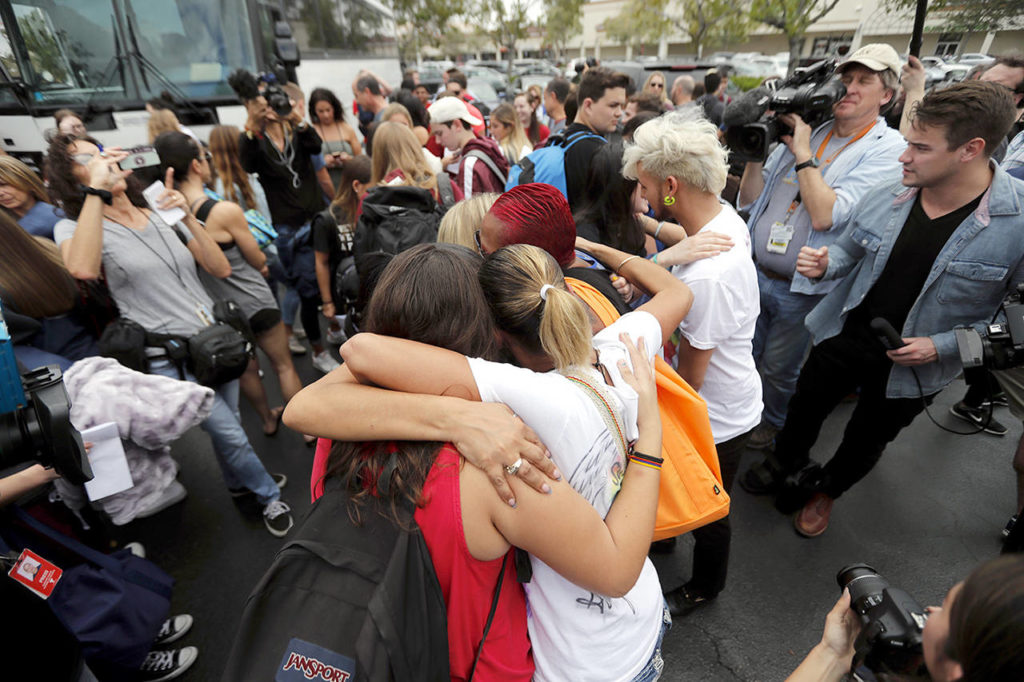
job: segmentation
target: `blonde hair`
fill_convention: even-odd
[[[641,90],[642,94],[653,94],[658,95],[662,103],[668,102],[668,82],[663,72],[655,71],[646,79]],[[660,93],[654,93],[650,88],[651,81],[656,77],[659,77],[662,82],[662,88]]]
[[[637,170],[638,164],[642,164],[644,172],[661,180],[672,177],[701,191],[719,195],[726,186],[728,167],[728,151],[719,143],[717,127],[702,116],[697,108],[681,112],[665,114],[642,125],[633,133],[633,142],[626,146],[623,155],[623,175],[630,180],[638,179]]]
[[[49,317],[66,313],[73,307],[78,295],[78,290],[75,281],[65,267],[56,245],[48,239],[33,237],[5,213],[0,213],[0,242],[5,246],[0,251],[0,288],[4,293],[5,300],[15,311],[33,318]]]
[[[433,191],[437,188],[437,179],[429,167],[423,154],[421,146],[411,128],[394,122],[381,122],[373,135],[373,149],[371,175],[371,185],[378,185],[391,173],[396,170],[402,170],[405,184],[415,186]]]
[[[9,185],[20,191],[27,193],[36,200],[42,202],[50,202],[46,188],[37,174],[33,172],[31,168],[16,158],[8,156],[0,156],[0,183]],[[11,217],[15,217],[13,213],[4,209]]]
[[[403,115],[409,123],[409,127],[413,127],[413,121],[412,116],[407,107],[397,102],[393,102],[385,107],[381,112],[380,117],[380,121],[385,122],[391,122],[391,118],[397,115]]]
[[[556,261],[544,250],[528,244],[516,244],[501,248],[489,257],[481,267],[479,279],[496,322],[501,329],[514,337],[530,352],[545,352],[559,372],[589,365],[592,352],[590,322],[583,303],[567,289],[561,269]]]
[[[154,111],[150,116],[147,127],[148,129],[149,142],[152,144],[159,135],[165,132],[180,132],[180,124],[175,114],[172,111],[165,109]]]
[[[483,219],[500,194],[496,193],[481,193],[456,203],[446,212],[439,225],[437,242],[461,245],[476,251],[477,247],[474,233],[478,230]]]
[[[249,181],[248,175],[241,166],[239,144],[240,131],[237,127],[228,125],[218,125],[211,130],[209,140],[209,148],[212,158],[210,166],[213,181],[220,178],[225,199],[239,204],[245,209],[258,209],[254,191]]]
[[[511,128],[511,132],[498,143],[502,151],[512,164],[518,163],[520,159],[520,154],[523,148],[532,146],[513,105],[506,103],[501,103],[491,114],[491,121],[496,120],[506,127]]]

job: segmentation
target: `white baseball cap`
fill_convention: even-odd
[[[467,123],[471,126],[479,126],[484,122],[470,113],[466,104],[458,96],[448,96],[440,98],[429,107],[428,111],[431,123],[447,123],[456,120],[461,120]]]
[[[841,72],[848,64],[857,63],[877,72],[888,70],[892,71],[895,76],[900,77],[902,62],[897,52],[891,45],[883,43],[873,43],[861,47],[852,54],[839,66]]]

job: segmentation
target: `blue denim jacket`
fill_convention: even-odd
[[[880,116],[868,134],[841,152],[823,171],[824,182],[835,191],[837,196],[832,215],[832,226],[826,230],[810,230],[806,244],[814,249],[833,244],[846,227],[854,213],[854,208],[865,192],[879,183],[897,175],[900,168],[899,157],[907,144],[899,132],[888,127],[884,119]],[[779,144],[767,160],[763,172],[765,186],[759,197],[750,205],[748,225],[751,231],[767,207],[769,201],[793,160],[792,154],[785,145]],[[824,294],[835,288],[836,282],[814,281],[794,272],[790,290],[795,293],[812,294]],[[834,122],[828,121],[812,131],[812,138]],[[797,212],[806,212],[802,205]]]
[[[988,324],[1006,294],[1024,280],[1024,185],[993,164],[994,177],[978,208],[958,226],[937,256],[921,291],[910,310],[901,333],[903,338],[929,336],[936,346],[938,361],[915,367],[921,384],[920,390],[909,368],[894,364],[886,386],[887,398],[912,398],[937,392],[950,383],[962,370],[953,329],[967,325],[981,330]],[[919,192],[898,183],[879,185],[864,195],[846,232],[829,249],[829,264],[822,279],[843,279],[807,316],[805,322],[816,344],[841,332],[848,312],[859,306],[882,272]]]

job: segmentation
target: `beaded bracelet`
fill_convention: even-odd
[[[629,461],[658,470],[662,469],[663,458],[649,455],[635,451],[630,453],[628,457]]]

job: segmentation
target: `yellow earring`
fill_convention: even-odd
[[[665,206],[673,206],[676,202],[676,200],[674,196],[668,196],[664,197],[663,202]]]

